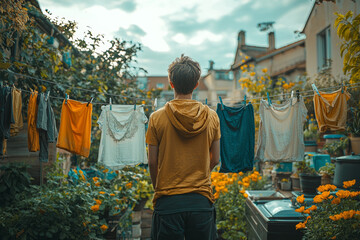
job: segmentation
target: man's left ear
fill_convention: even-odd
[[[200,82],[197,82],[195,87],[193,88],[196,89],[198,87],[199,83]]]

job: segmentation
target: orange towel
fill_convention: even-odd
[[[345,87],[343,94],[340,89],[331,93],[327,93],[319,91],[320,96],[314,91],[314,106],[316,118],[319,128],[320,132],[324,132],[328,130],[333,131],[341,130],[345,130],[346,126],[347,112],[347,101],[350,99],[351,95],[347,92]]]
[[[83,103],[76,101],[67,99],[67,103],[63,101],[61,113],[60,127],[58,136],[57,147],[82,156],[88,157],[90,152],[91,138],[91,124],[92,106],[91,102],[87,107],[87,103]]]
[[[38,109],[38,105],[37,101],[38,93],[37,91],[31,91],[30,98],[29,96],[28,111],[27,117],[28,129],[28,148],[30,152],[35,152],[40,150],[39,137],[39,132],[36,126],[37,117]]]

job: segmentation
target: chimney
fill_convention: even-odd
[[[213,70],[214,62],[215,61],[211,60],[209,62],[209,67],[208,71]]]
[[[275,37],[274,32],[269,32],[268,37],[268,42],[269,46],[268,47],[268,51],[270,51],[275,49]]]
[[[245,45],[245,31],[241,30],[238,34],[238,46],[240,47]]]

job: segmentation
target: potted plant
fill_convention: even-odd
[[[335,171],[335,164],[333,163],[325,163],[327,164],[319,169],[319,173],[322,175],[321,184],[323,185],[328,184],[332,184]]]
[[[325,151],[332,157],[337,157],[342,156],[344,155],[344,151],[348,146],[349,142],[349,138],[340,138],[340,140],[325,144],[323,148],[323,151]]]
[[[314,168],[310,166],[310,160],[311,154],[308,154],[303,160],[295,163],[296,168],[299,173],[300,179],[300,187],[302,192],[305,193],[312,194],[316,193],[316,190],[319,185],[321,185],[321,177]]]
[[[281,186],[281,190],[286,191],[290,191],[291,189],[291,183],[288,178],[284,178],[282,179],[281,180],[281,184],[280,182]]]
[[[309,122],[308,126],[304,131],[304,136],[305,152],[317,152],[317,140],[319,136],[318,128],[316,123],[313,118]]]
[[[352,151],[353,152],[356,154],[360,154],[360,110],[358,109],[351,108],[352,116],[352,117],[353,118],[349,119],[347,131],[351,133],[350,139]]]

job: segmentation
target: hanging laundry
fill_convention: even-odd
[[[101,137],[99,150],[98,161],[104,164],[104,165],[113,169],[118,169],[128,165],[135,165],[141,163],[147,163],[146,147],[145,142],[145,123],[147,122],[147,118],[145,114],[142,106],[137,106],[135,110],[133,105],[112,105],[111,111],[109,105],[107,106],[102,106],[102,111],[98,121],[99,126],[102,132]]]
[[[324,132],[328,130],[332,131],[345,130],[346,126],[347,114],[347,102],[351,96],[347,91],[345,87],[342,94],[342,89],[340,89],[331,93],[327,93],[319,91],[319,95],[317,92],[314,92],[314,106],[316,119],[319,127],[319,132]]]
[[[220,121],[221,136],[220,143],[220,159],[221,163],[220,172],[236,172],[252,170],[253,168],[255,141],[255,135],[254,112],[252,104],[243,104],[239,107],[229,107],[218,103],[217,107],[217,111]]]
[[[28,148],[30,152],[35,152],[40,150],[39,139],[39,132],[36,125],[38,110],[38,104],[37,100],[38,96],[38,92],[36,91],[31,90],[28,106],[27,120],[28,126]]]
[[[11,123],[14,123],[13,111],[12,106],[12,101],[11,88],[9,87],[1,87],[0,90],[0,155],[2,155],[7,152],[6,151],[6,144],[5,139],[8,139],[10,136],[10,127]]]
[[[303,126],[306,120],[307,110],[301,96],[298,102],[297,98],[290,98],[282,104],[271,104],[267,101],[261,99],[260,104],[259,112],[261,120],[259,127],[259,135],[257,147],[256,160],[264,161],[283,162],[301,161],[303,159],[305,147],[304,145]]]
[[[88,157],[90,152],[91,138],[91,125],[92,107],[93,107],[92,103],[83,103],[76,101],[68,99],[63,101],[61,113],[60,126],[58,138],[57,143],[57,147],[82,156]]]
[[[42,92],[39,96],[38,112],[37,119],[37,127],[39,131],[40,151],[39,156],[39,160],[42,162],[48,162],[48,144],[54,142],[57,135],[56,125],[55,118],[52,107],[51,108],[50,98],[43,93]]]
[[[21,90],[14,87],[12,89],[12,107],[13,111],[14,123],[10,125],[10,135],[13,136],[17,135],[19,132],[23,127],[23,123],[22,106],[22,94]]]

